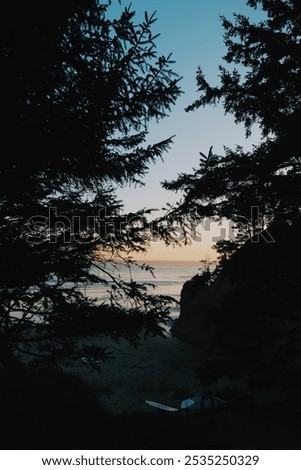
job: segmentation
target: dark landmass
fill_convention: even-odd
[[[0,419],[1,444],[3,449],[217,449],[299,449],[301,436],[300,411],[296,411],[296,401],[260,405],[254,403],[252,395],[245,390],[222,382],[211,385],[212,391],[230,402],[229,406],[219,413],[202,415],[195,413],[187,417],[185,413],[164,413],[147,406],[143,400],[150,399],[175,406],[184,398],[209,389],[201,385],[194,372],[196,364],[200,362],[201,356],[196,354],[197,349],[178,341],[153,338],[136,350],[125,342],[117,345],[115,359],[104,364],[99,374],[83,365],[75,367],[74,374],[66,373],[66,369],[27,367],[17,362],[1,372],[0,400],[1,404]],[[148,350],[148,360],[144,359]]]
[[[252,412],[256,416],[262,408],[271,412],[276,422],[281,414],[286,415],[288,423],[301,422],[301,408],[299,402],[301,390],[301,310],[300,306],[301,272],[300,227],[284,225],[261,234],[259,240],[250,239],[225,263],[218,274],[211,276],[196,276],[184,285],[181,295],[181,313],[172,330],[176,336],[207,348],[211,355],[205,366],[200,365],[198,372],[201,383],[214,387],[216,383],[226,377],[237,391],[242,390],[248,395],[254,408]],[[282,425],[280,421],[275,424],[275,429],[281,430]],[[271,235],[275,242],[267,243]]]

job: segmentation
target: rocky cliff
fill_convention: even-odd
[[[256,360],[272,361],[281,355],[283,360],[290,360],[296,353],[296,347],[300,352],[301,334],[301,268],[300,227],[284,225],[270,232],[275,241],[268,243],[264,234],[257,240],[251,239],[236,252],[212,282],[204,275],[196,276],[184,284],[181,294],[181,313],[172,330],[173,334],[188,341],[195,342],[216,351],[230,350],[237,354],[249,356]]]

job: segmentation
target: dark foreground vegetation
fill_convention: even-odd
[[[41,370],[28,370],[20,366],[18,371],[1,371],[1,381],[2,385],[0,393],[1,407],[0,417],[1,445],[7,449],[163,449],[256,449],[299,448],[301,433],[299,423],[301,412],[296,400],[263,407],[254,407],[245,396],[238,396],[228,412],[228,423],[225,422],[225,414],[201,417],[196,414],[188,418],[180,413],[170,414],[151,412],[137,412],[114,415],[105,411],[94,391],[78,378],[57,371]]]
[[[75,329],[80,334],[93,323],[93,332],[108,330],[115,335],[135,338],[141,329],[162,334],[162,325],[167,319],[170,299],[148,293],[145,286],[119,276],[118,263],[127,263],[129,271],[134,262],[130,255],[147,250],[149,236],[148,209],[121,215],[123,206],[116,194],[116,189],[130,184],[140,185],[151,164],[163,155],[173,141],[168,137],[160,142],[146,143],[149,123],[165,117],[180,94],[179,79],[173,70],[170,56],[158,55],[156,47],[156,36],[151,32],[156,16],[145,13],[143,21],[138,21],[132,8],[121,6],[116,19],[112,18],[113,3],[117,10],[118,2],[89,0],[43,3],[36,0],[29,0],[20,4],[5,2],[1,17],[1,43],[0,58],[4,91],[1,95],[1,107],[4,118],[1,130],[0,197],[0,349],[22,347],[29,337],[41,344],[41,338],[71,337]],[[106,309],[86,294],[85,287],[93,284],[103,285],[108,291],[110,311],[118,315],[107,323]],[[165,230],[152,226],[160,238]]]

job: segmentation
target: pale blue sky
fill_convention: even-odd
[[[149,14],[156,11],[158,20],[153,26],[153,32],[162,34],[156,41],[159,54],[167,55],[171,52],[175,61],[174,70],[182,77],[181,86],[184,93],[178,100],[169,117],[163,120],[159,124],[153,123],[149,129],[149,141],[154,142],[176,135],[171,149],[164,157],[164,162],[159,161],[150,167],[149,172],[144,181],[146,186],[139,188],[126,188],[118,191],[118,195],[124,202],[125,211],[139,210],[144,207],[161,208],[168,202],[173,203],[181,196],[161,189],[160,181],[174,179],[181,172],[191,172],[193,167],[198,167],[199,152],[207,153],[212,144],[215,153],[223,153],[223,146],[234,147],[238,144],[248,148],[259,140],[259,132],[255,129],[251,138],[246,141],[243,126],[235,124],[232,116],[226,115],[220,106],[201,109],[187,114],[184,109],[198,97],[195,77],[197,68],[200,64],[209,83],[218,83],[218,67],[226,50],[223,41],[223,31],[219,16],[223,15],[230,19],[234,12],[244,14],[255,20],[261,17],[260,11],[255,11],[246,6],[244,0],[132,0],[132,2],[122,0],[120,8],[115,5],[114,9],[119,10],[130,3],[138,18],[142,18],[146,9]],[[158,258],[181,257],[194,257],[193,248],[184,248],[180,254],[178,250],[165,250],[161,247]],[[198,248],[197,257],[204,257],[209,244]],[[156,252],[149,256],[156,259]]]

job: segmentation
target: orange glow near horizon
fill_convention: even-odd
[[[217,259],[217,255],[216,251],[212,248],[212,244],[198,242],[194,242],[190,245],[173,247],[171,246],[167,246],[162,242],[152,242],[150,247],[148,251],[144,255],[134,256],[137,260],[142,261],[192,261],[199,262],[205,259],[209,261],[214,261]]]

